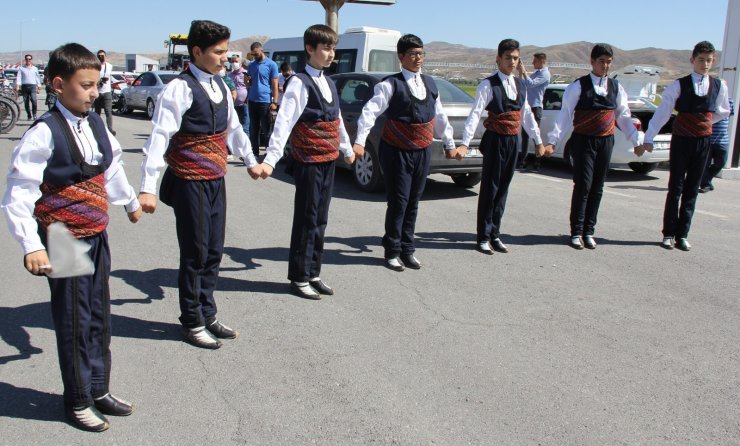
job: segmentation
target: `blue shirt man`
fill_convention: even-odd
[[[279,89],[278,84],[279,71],[277,64],[264,54],[261,43],[255,42],[249,47],[254,60],[247,66],[247,73],[250,78],[248,101],[250,128],[250,140],[254,155],[259,156],[259,146],[266,146],[269,140],[270,118],[271,113],[277,109]]]
[[[522,63],[518,68],[520,78],[524,80],[525,85],[527,89],[527,100],[535,117],[537,124],[541,122],[543,106],[542,102],[544,93],[546,88],[549,84],[551,78],[549,70],[545,65],[546,61],[546,53],[535,53],[532,62],[535,70],[530,76],[526,71]],[[521,133],[522,140],[521,152],[518,163],[520,168],[525,168],[527,164],[527,157],[529,142],[529,136],[523,129]],[[534,171],[539,171],[540,160],[535,156],[534,165]]]

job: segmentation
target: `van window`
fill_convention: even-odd
[[[399,71],[400,63],[396,52],[383,50],[371,50],[369,56],[369,62],[368,71],[373,72],[392,72]]]
[[[282,65],[282,63],[287,61],[291,66],[294,72],[298,72],[303,70],[305,66],[306,62],[306,57],[304,51],[293,51],[289,52],[285,51],[275,51],[272,60],[277,64],[278,68]]]
[[[329,69],[326,70],[328,74],[344,73],[356,71],[355,66],[357,51],[356,49],[344,49],[342,50],[336,50],[334,61]]]

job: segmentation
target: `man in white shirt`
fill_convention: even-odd
[[[101,110],[105,110],[106,119],[106,123],[109,131],[114,135],[117,133],[113,130],[112,119],[112,97],[111,74],[113,68],[111,64],[107,62],[107,53],[103,50],[99,50],[96,57],[101,61],[100,79],[98,86],[99,95],[94,104],[94,109],[97,114],[101,115]]]
[[[20,93],[24,100],[24,106],[28,121],[37,119],[37,96],[41,83],[41,78],[37,67],[32,64],[32,57],[29,53],[24,56],[24,64],[19,68],[16,83],[16,91]]]

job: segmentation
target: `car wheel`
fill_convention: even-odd
[[[633,162],[632,163],[628,163],[628,165],[633,172],[640,174],[647,174],[651,172],[657,168],[658,163]]]
[[[454,183],[458,186],[465,188],[472,188],[481,182],[482,175],[480,172],[471,172],[467,173],[452,174],[450,175]]]
[[[356,185],[362,190],[368,192],[374,192],[379,190],[382,185],[382,172],[381,174],[378,155],[374,147],[368,144],[362,157],[358,157],[355,162],[353,171]]]
[[[147,118],[151,120],[153,117],[155,109],[155,105],[153,100],[151,99],[147,99],[146,108],[146,110]]]
[[[120,99],[120,103],[119,112],[121,114],[129,114],[133,112],[133,110],[129,107],[125,97],[122,96]]]

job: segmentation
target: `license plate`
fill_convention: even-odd
[[[669,150],[670,143],[666,142],[654,142],[653,145],[654,149],[657,150]]]
[[[477,157],[481,156],[479,150],[476,148],[469,148],[467,152],[466,157]]]

